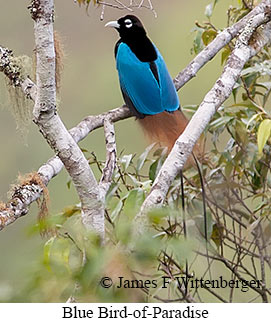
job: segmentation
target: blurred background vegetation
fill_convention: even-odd
[[[65,46],[65,58],[59,108],[60,116],[69,129],[86,116],[101,113],[123,104],[118,82],[113,53],[113,49],[118,37],[114,31],[105,29],[104,24],[108,21],[118,18],[127,12],[106,8],[104,21],[100,21],[101,9],[90,6],[87,11],[72,0],[61,1],[55,0],[56,10],[55,28],[59,33]],[[68,288],[60,291],[55,281],[49,279],[51,270],[44,258],[44,241],[34,230],[37,217],[37,206],[32,204],[30,213],[0,233],[0,301],[24,301],[23,294],[26,301],[65,301],[72,292],[70,282],[66,281],[68,268],[59,267],[56,263],[54,269],[57,279],[63,278],[62,284]],[[203,21],[207,19],[203,12],[211,0],[176,0],[164,1],[154,0],[153,4],[158,15],[156,19],[150,10],[143,9],[134,11],[143,21],[150,37],[158,47],[166,60],[171,75],[175,76],[190,62],[194,55],[193,46],[195,21]],[[16,124],[10,112],[2,74],[0,80],[0,113],[1,117],[0,136],[1,157],[0,162],[0,199],[5,201],[11,183],[15,182],[19,173],[23,174],[36,170],[52,156],[52,152],[34,125],[30,124],[27,136],[16,129]],[[15,55],[33,56],[33,23],[26,8],[30,1],[8,1],[0,0],[1,8],[0,15],[1,45],[12,49]],[[183,106],[199,104],[222,70],[220,54],[215,59],[204,67],[197,76],[179,91],[180,101]],[[117,149],[125,155],[134,154],[140,155],[147,145],[142,133],[133,118],[116,124]],[[66,170],[49,183],[50,214],[59,214],[65,208],[78,202],[74,189],[67,186],[69,180]],[[105,155],[103,130],[99,129],[79,144],[90,152],[94,151],[99,160],[103,160]],[[102,257],[97,253],[90,256],[91,261],[75,279],[79,279],[84,289],[96,288],[85,283],[91,274],[99,272],[99,258],[107,259],[107,254]],[[236,5],[236,0],[224,0],[216,7],[212,23],[218,28],[223,29],[227,23],[226,11],[229,5]],[[98,289],[96,297],[86,292],[81,300],[125,300],[125,296],[111,295],[109,291],[100,295]],[[66,259],[67,242],[63,239],[58,246],[62,259]],[[139,252],[137,256],[147,269],[149,264]],[[154,251],[150,250],[150,258],[161,246],[154,246]],[[184,251],[190,250],[193,246],[183,244]],[[149,237],[146,236],[141,243],[146,247]],[[49,240],[46,248],[52,252],[50,246],[53,240]],[[216,265],[218,272],[223,272],[221,265]],[[136,297],[128,300],[142,300],[142,296]],[[205,301],[214,301],[208,294]],[[45,247],[45,258],[50,256]],[[95,174],[99,175],[98,168],[94,167]],[[240,295],[238,301],[247,300]],[[97,268],[90,268],[93,263],[97,264]],[[37,275],[37,270],[42,262],[41,269]],[[39,293],[34,287],[41,286]],[[75,256],[73,267],[78,260]],[[15,293],[21,289],[25,291],[21,293]],[[169,247],[174,249],[174,244]],[[132,212],[126,209],[126,213]],[[120,231],[124,228],[120,225]],[[110,253],[110,249],[104,253]]]

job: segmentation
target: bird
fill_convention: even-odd
[[[161,54],[158,49],[148,37],[145,29],[139,18],[133,15],[127,15],[117,20],[106,23],[105,27],[111,27],[116,29],[120,37],[115,46],[114,52],[116,61],[116,66],[118,73],[121,92],[126,105],[139,122],[147,136],[153,142],[158,142],[171,150],[176,140],[184,130],[188,122],[181,109],[178,95],[172,79],[169,73],[165,62]]]

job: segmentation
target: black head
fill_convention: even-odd
[[[121,18],[116,21],[113,21],[106,24],[106,26],[110,27],[114,27],[119,33],[121,38],[123,39],[130,38],[136,38],[147,35],[146,34],[146,32],[141,22],[136,16],[132,15],[125,15],[127,16]]]
[[[151,62],[157,59],[157,54],[155,49],[152,43],[148,38],[145,30],[142,23],[136,16],[131,15],[127,15],[121,18],[116,21],[111,21],[104,26],[109,27],[113,27],[118,31],[120,35],[120,39],[117,43],[115,47],[115,57],[117,54],[118,47],[121,42],[126,43],[137,57],[137,58],[143,62]]]

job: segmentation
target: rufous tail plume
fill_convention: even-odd
[[[187,118],[185,116],[182,111],[178,110],[172,113],[164,112],[154,115],[150,115],[146,116],[142,119],[139,119],[139,122],[148,138],[153,142],[158,142],[167,147],[170,152],[175,142],[180,135],[184,130],[188,122]]]
[[[140,124],[142,127],[144,132],[150,140],[152,142],[157,142],[164,146],[168,147],[168,154],[173,147],[174,143],[184,130],[188,124],[188,120],[185,116],[182,111],[178,110],[172,113],[164,112],[154,115],[150,115],[146,116],[142,119],[138,119]],[[196,156],[201,158],[202,153],[201,144],[197,143],[193,150],[193,151]],[[187,165],[188,164],[194,164],[193,158],[189,158]]]

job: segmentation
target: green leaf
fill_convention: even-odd
[[[123,202],[124,201],[120,200],[119,201],[114,209],[111,214],[111,218],[113,222],[114,222],[117,217],[121,211],[123,206]]]
[[[157,168],[159,161],[159,159],[158,159],[153,163],[151,165],[149,171],[149,177],[151,181],[154,181],[157,174]]]
[[[166,158],[167,154],[167,148],[160,148],[155,151],[154,156],[159,156],[159,158],[151,164],[149,171],[149,179],[153,182],[155,179],[162,166],[162,165]]]
[[[267,171],[267,167],[264,167],[262,163],[258,162],[256,162],[254,166],[254,173],[252,179],[252,187],[255,192],[263,187],[263,183],[265,179]]]
[[[127,155],[124,155],[121,159],[120,161],[124,168],[124,171],[126,171],[130,164],[133,157],[133,155],[131,154]]]
[[[81,151],[84,153],[89,153],[89,151],[85,148],[80,147]]]
[[[213,3],[211,3],[207,5],[205,9],[205,15],[208,19],[209,18],[212,16],[213,10]]]
[[[205,220],[203,216],[201,215],[197,216],[196,216],[193,218],[196,226],[201,235],[204,240],[205,238]],[[206,215],[206,219],[207,225],[206,223],[207,233],[207,239],[209,240],[213,231],[214,220],[213,222],[212,217],[212,216],[210,212],[207,209]]]
[[[158,159],[153,163],[152,164],[150,167],[149,172],[149,177],[152,182],[154,181],[160,170],[165,159],[164,158],[160,158]]]
[[[68,206],[63,209],[63,211],[62,215],[66,218],[68,218],[76,214],[80,213],[81,209],[78,205],[70,205],[72,206]]]
[[[224,48],[221,55],[221,65],[223,65],[231,53],[231,50],[229,46],[228,46],[224,47]]]
[[[144,201],[145,197],[144,191],[140,188],[137,188],[130,191],[126,200],[125,201],[123,210],[126,215],[132,217],[134,217],[137,213],[139,210],[141,206]]]
[[[67,182],[67,186],[69,190],[71,187],[72,180],[70,178]]]
[[[45,244],[43,250],[43,263],[48,270],[51,271],[50,260],[51,253],[53,244],[55,240],[56,237],[51,237]]]
[[[137,173],[140,171],[144,164],[148,155],[153,147],[155,146],[155,143],[154,143],[150,145],[145,149],[145,150],[139,157],[137,161],[137,164],[136,169]]]
[[[210,43],[216,38],[217,34],[217,32],[216,31],[212,29],[209,29],[205,31],[202,34],[202,40],[205,46],[206,46]]]
[[[119,187],[119,183],[112,183],[108,191],[107,190],[106,199],[106,204],[109,203],[109,202],[116,192],[117,191]]]
[[[150,210],[147,215],[148,215],[149,220],[151,224],[157,225],[161,225],[161,224],[164,220],[165,219],[170,215],[171,211],[170,209],[166,207],[161,207],[163,208],[155,208]]]
[[[257,140],[259,153],[262,154],[264,146],[269,138],[270,138],[271,130],[271,119],[266,119],[262,121],[259,127],[257,135]]]
[[[143,186],[142,185],[142,182],[138,180],[137,179],[136,177],[130,174],[128,174],[129,177],[132,181],[134,185],[134,186],[139,187]]]
[[[193,49],[195,54],[198,54],[203,48],[202,34],[204,31],[204,29],[197,27],[193,30],[196,31],[196,35],[193,42]]]
[[[236,139],[240,144],[240,142],[244,145],[246,145],[247,144],[249,139],[245,124],[237,120],[235,128]]]
[[[168,151],[167,147],[159,147],[153,154],[154,157],[161,157],[159,158],[166,156]]]
[[[229,178],[230,180],[230,176],[233,169],[233,164],[231,162],[227,162],[225,168],[225,174],[226,178]]]
[[[213,130],[223,127],[230,122],[233,118],[234,117],[227,116],[223,116],[221,117],[220,117],[210,123],[209,127],[212,131]]]
[[[213,230],[211,235],[211,239],[213,240],[217,247],[220,247],[222,245],[223,241],[223,239],[224,227],[215,223],[213,226]]]

